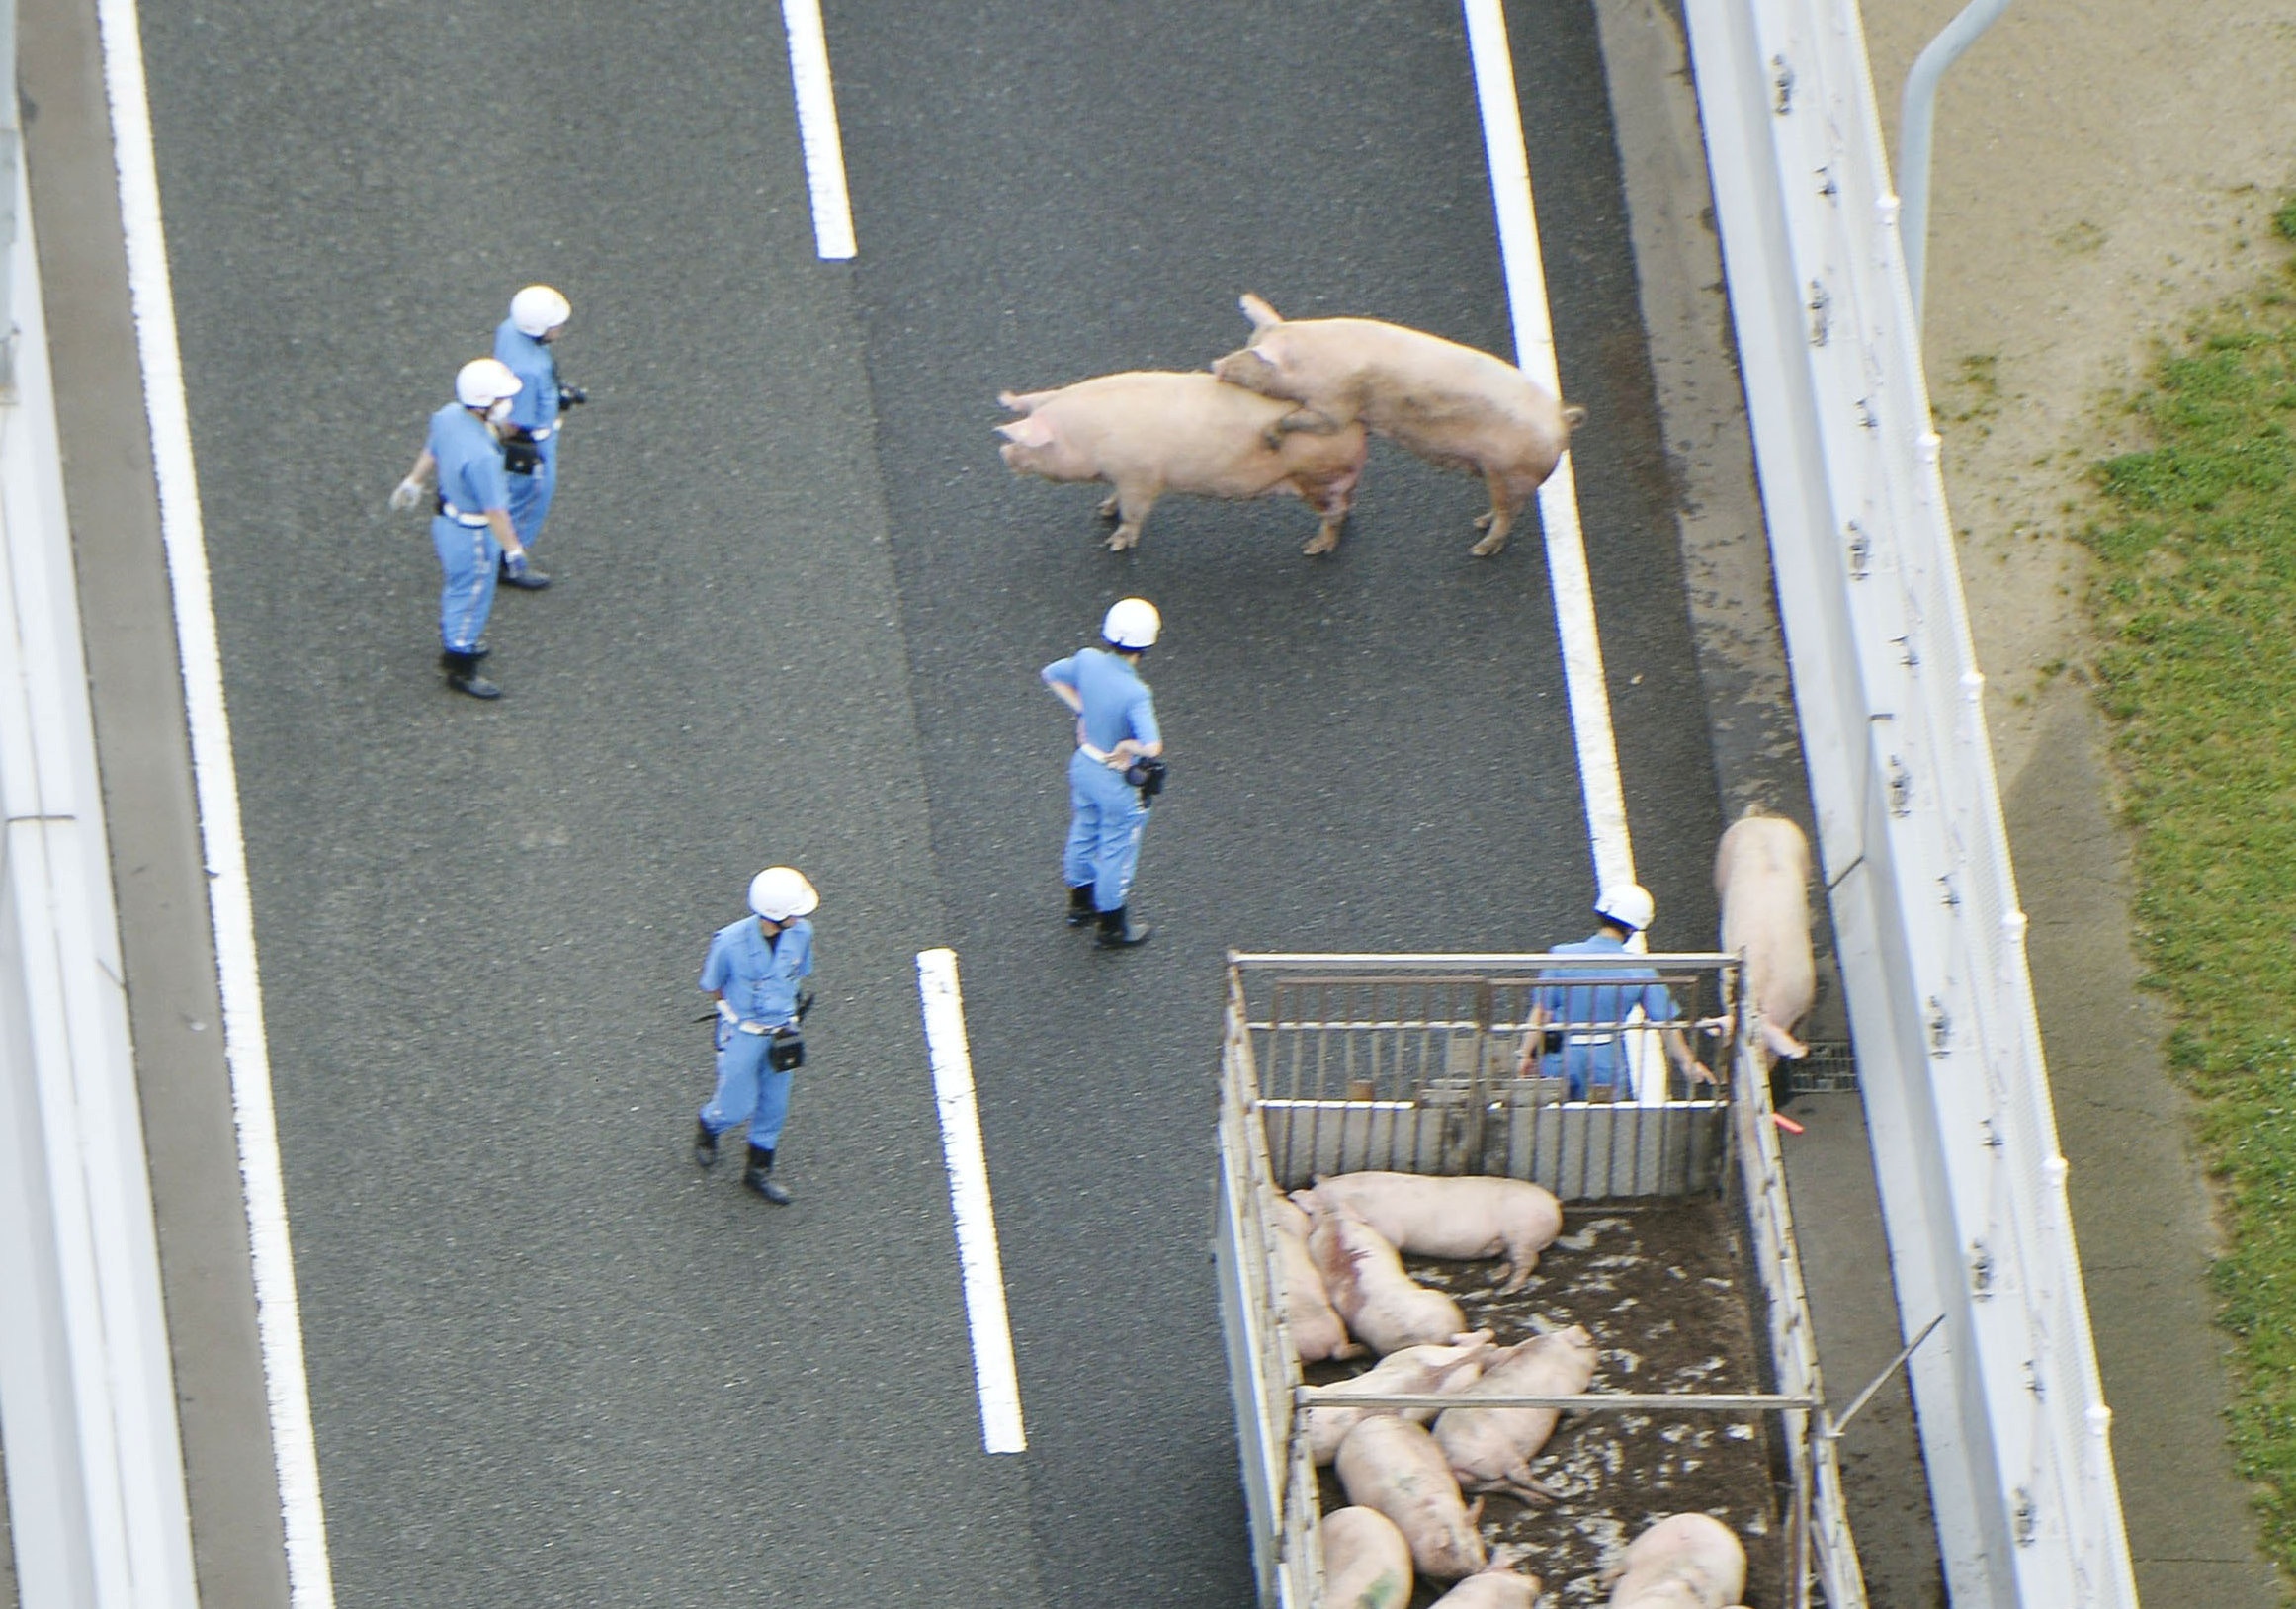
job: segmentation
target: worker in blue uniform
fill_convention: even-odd
[[[1125,948],[1146,942],[1151,929],[1130,920],[1128,901],[1149,806],[1138,782],[1142,762],[1158,760],[1163,751],[1150,689],[1139,676],[1140,660],[1160,635],[1160,616],[1148,600],[1127,597],[1109,608],[1102,627],[1106,649],[1088,647],[1044,667],[1040,675],[1050,690],[1076,715],[1075,750],[1069,764],[1072,816],[1064,854],[1064,876],[1069,891],[1067,923],[1078,928],[1096,922],[1099,948]],[[1160,786],[1160,771],[1149,787]]]
[[[426,445],[388,501],[393,509],[408,510],[420,503],[427,477],[437,476],[432,534],[443,572],[440,612],[443,667],[449,686],[475,699],[500,698],[502,690],[479,671],[478,662],[491,651],[480,641],[493,603],[499,562],[507,555],[523,562],[525,551],[509,516],[500,429],[522,382],[497,359],[483,358],[470,361],[457,373],[456,399],[431,415]]]
[[[789,866],[762,870],[749,885],[750,915],[715,933],[699,982],[716,999],[717,1081],[712,1099],[699,1110],[694,1159],[705,1169],[717,1163],[719,1136],[747,1120],[748,1158],[742,1183],[773,1205],[789,1205],[792,1195],[773,1175],[795,1071],[803,1060],[803,1041],[797,1029],[808,1001],[801,998],[799,985],[813,970],[813,929],[807,917],[818,906],[818,893],[802,874]]]
[[[554,494],[557,461],[567,405],[585,399],[585,393],[562,382],[553,348],[570,319],[571,305],[563,295],[547,285],[531,285],[517,292],[495,336],[494,356],[522,381],[504,430],[511,518],[522,544],[530,552],[538,543]],[[505,554],[500,580],[516,588],[541,591],[552,579],[524,556],[514,559]]]
[[[1623,1032],[1637,1006],[1650,1024],[1670,1023],[1677,1017],[1673,999],[1655,969],[1630,959],[1631,936],[1647,929],[1655,917],[1655,899],[1641,885],[1625,884],[1602,889],[1593,907],[1599,927],[1584,940],[1557,945],[1552,953],[1619,958],[1595,974],[1559,969],[1544,969],[1534,989],[1518,1076],[1565,1077],[1570,1100],[1610,1099],[1633,1080]],[[1667,1054],[1678,1071],[1691,1082],[1713,1083],[1711,1072],[1698,1060],[1680,1027],[1660,1029]],[[1602,982],[1565,983],[1573,976],[1600,976]]]

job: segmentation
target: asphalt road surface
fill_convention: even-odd
[[[815,261],[779,14],[725,3],[553,8],[425,0],[353,8],[144,0],[145,49],[248,844],[332,1557],[343,1604],[1245,1604],[1251,1589],[1209,1261],[1213,1091],[1225,949],[1529,949],[1582,935],[1592,876],[1536,521],[1494,561],[1469,557],[1480,488],[1382,448],[1340,552],[1311,562],[1301,506],[1167,503],[1133,556],[1100,550],[1089,490],[1013,481],[993,455],[994,394],[1125,368],[1198,366],[1242,341],[1244,288],[1294,314],[1361,312],[1510,351],[1481,133],[1455,3],[830,4],[826,9],[861,255],[851,267]],[[1576,460],[1634,843],[1664,945],[1701,946],[1713,930],[1705,872],[1719,822],[1591,14],[1580,4],[1509,5],[1566,392],[1590,411]],[[489,635],[506,700],[481,707],[441,688],[427,522],[383,510],[459,362],[483,352],[511,290],[554,282],[577,308],[561,365],[595,399],[573,422],[543,560],[557,588],[500,599]],[[775,1212],[684,1154],[709,1063],[694,974],[756,867],[797,863],[818,883],[822,995],[783,1155],[798,1206]],[[1035,678],[1128,592],[1155,600],[1168,633],[1148,661],[1175,778],[1148,832],[1136,906],[1159,931],[1146,951],[1102,956],[1058,921],[1068,722]],[[1031,1446],[983,1455],[911,959],[942,943],[960,955]]]

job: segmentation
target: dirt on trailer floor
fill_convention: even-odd
[[[1741,1393],[1766,1391],[1745,1278],[1733,1252],[1737,1238],[1722,1203],[1701,1198],[1656,1206],[1596,1204],[1566,1207],[1566,1234],[1547,1252],[1523,1290],[1501,1298],[1491,1288],[1496,1264],[1405,1259],[1413,1278],[1453,1295],[1474,1326],[1490,1328],[1504,1345],[1546,1329],[1583,1324],[1601,1349],[1591,1392]],[[1746,1548],[1748,1609],[1771,1609],[1781,1603],[1782,1529],[1771,1468],[1772,1416],[1750,1413],[1656,1412],[1568,1413],[1533,1468],[1562,1496],[1552,1505],[1530,1506],[1500,1495],[1487,1497],[1481,1524],[1486,1539],[1529,1549],[1520,1566],[1544,1581],[1541,1609],[1607,1604],[1600,1576],[1634,1536],[1668,1513],[1707,1512],[1730,1526]],[[1317,1385],[1357,1372],[1355,1365],[1318,1363],[1306,1372]],[[1328,1468],[1321,1473],[1325,1512],[1347,1501]],[[1440,1596],[1443,1584],[1422,1581],[1411,1603],[1423,1607]]]

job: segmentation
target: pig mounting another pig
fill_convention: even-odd
[[[1562,1211],[1555,1195],[1536,1184],[1498,1177],[1442,1177],[1367,1170],[1318,1179],[1315,1188],[1324,1199],[1342,1202],[1403,1251],[1425,1256],[1470,1259],[1503,1256],[1500,1292],[1518,1291],[1536,1267],[1541,1253],[1562,1232]]]
[[[1513,517],[1553,472],[1585,410],[1566,407],[1514,366],[1494,356],[1408,327],[1363,318],[1285,320],[1260,296],[1246,293],[1239,303],[1255,329],[1246,347],[1217,360],[1212,372],[1231,385],[1298,404],[1273,425],[1273,439],[1366,425],[1440,467],[1465,469],[1485,479],[1491,510],[1477,522],[1487,533],[1471,550],[1478,557],[1495,554],[1505,547]]]
[[[1411,1345],[1440,1342],[1467,1331],[1464,1313],[1451,1297],[1413,1282],[1404,1271],[1395,1246],[1348,1207],[1310,1190],[1294,1192],[1293,1199],[1309,1214],[1313,1227],[1308,1243],[1331,1303],[1353,1334],[1376,1351],[1386,1355]]]
[[[1743,1547],[1730,1528],[1702,1513],[1680,1513],[1658,1521],[1631,1543],[1610,1574],[1610,1609],[1733,1609],[1744,1585],[1745,1563]]]
[[[1316,1465],[1329,1465],[1348,1431],[1365,1416],[1391,1411],[1426,1424],[1438,1409],[1430,1408],[1382,1409],[1334,1405],[1350,1396],[1398,1394],[1430,1395],[1454,1392],[1478,1378],[1492,1346],[1492,1331],[1481,1330],[1456,1337],[1454,1344],[1409,1346],[1395,1352],[1361,1375],[1319,1387],[1308,1388],[1318,1404],[1306,1408],[1303,1421]]]
[[[1378,1510],[1358,1505],[1341,1508],[1321,1517],[1320,1526],[1324,1581],[1324,1602],[1332,1609],[1403,1609],[1412,1595],[1414,1580],[1410,1547],[1393,1521]]]
[[[1743,981],[1756,1015],[1757,1045],[1765,1065],[1774,1058],[1800,1059],[1808,1049],[1791,1034],[1813,1003],[1816,981],[1807,888],[1811,866],[1808,843],[1795,823],[1752,806],[1723,834],[1715,865],[1715,886],[1721,906],[1720,948],[1743,955]]]
[[[1529,1465],[1551,1436],[1560,1418],[1559,1409],[1513,1407],[1476,1408],[1469,1405],[1477,1396],[1573,1396],[1585,1393],[1595,1371],[1596,1349],[1587,1330],[1575,1325],[1490,1353],[1478,1380],[1460,1390],[1461,1406],[1446,1409],[1435,1422],[1434,1436],[1462,1489],[1509,1494],[1525,1501],[1545,1502],[1554,1496],[1532,1473]]]
[[[1311,1228],[1307,1214],[1293,1202],[1278,1195],[1269,1204],[1269,1221],[1276,1239],[1286,1300],[1287,1325],[1298,1357],[1302,1363],[1361,1356],[1367,1348],[1350,1340],[1342,1320],[1325,1292],[1322,1276],[1307,1246]]]
[[[1374,1415],[1355,1425],[1341,1444],[1334,1467],[1349,1501],[1384,1513],[1404,1537],[1417,1571],[1435,1579],[1458,1579],[1483,1569],[1489,1561],[1485,1541],[1476,1526],[1482,1500],[1469,1507],[1440,1451],[1424,1426],[1391,1415]]]
[[[1059,389],[999,395],[1000,404],[1022,416],[996,428],[1006,440],[999,453],[1010,469],[1059,482],[1103,482],[1115,488],[1101,506],[1101,515],[1120,519],[1106,546],[1113,551],[1136,547],[1146,520],[1163,493],[1179,492],[1239,501],[1282,493],[1300,496],[1321,516],[1321,526],[1303,551],[1318,555],[1335,548],[1366,461],[1367,441],[1362,426],[1349,426],[1326,436],[1274,430],[1291,406],[1196,373],[1130,372],[1088,379]]]

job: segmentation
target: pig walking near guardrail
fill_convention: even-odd
[[[1440,467],[1464,469],[1482,476],[1490,495],[1491,510],[1476,522],[1487,534],[1471,550],[1478,556],[1492,556],[1505,547],[1513,517],[1554,471],[1584,409],[1565,406],[1515,367],[1496,357],[1411,328],[1360,317],[1286,321],[1262,298],[1246,292],[1238,303],[1255,328],[1246,347],[1217,360],[1212,373],[1231,385],[1300,404],[1275,424],[1271,442],[1298,432],[1343,432],[1360,422]]]
[[[1808,896],[1811,852],[1796,823],[1752,806],[1722,835],[1715,866],[1715,888],[1721,903],[1720,941],[1723,951],[1743,954],[1743,983],[1757,1015],[1758,1048],[1766,1064],[1775,1058],[1800,1059],[1808,1048],[1791,1034],[1813,1003],[1816,985]]]
[[[1367,457],[1367,439],[1361,426],[1350,425],[1326,435],[1278,434],[1275,424],[1292,410],[1284,403],[1228,385],[1200,373],[1129,372],[1093,378],[1052,390],[1000,393],[999,402],[1023,416],[995,428],[1006,441],[999,454],[1012,470],[1058,482],[1103,482],[1115,488],[1099,512],[1121,521],[1105,545],[1113,551],[1137,547],[1145,521],[1165,491],[1235,500],[1285,494],[1300,496],[1322,517],[1318,532],[1302,550],[1312,555],[1335,549]]]

